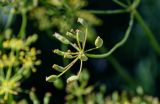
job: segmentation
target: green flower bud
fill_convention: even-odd
[[[88,58],[85,54],[81,54],[83,55],[80,55],[79,59],[83,61],[87,61],[88,59]]]
[[[60,49],[56,49],[53,51],[56,55],[57,54],[61,56],[64,56],[65,52],[58,50]]]
[[[52,75],[48,77],[46,77],[46,81],[50,82],[54,82],[58,77],[57,75]]]
[[[54,86],[58,89],[63,89],[64,87],[64,85],[62,79],[59,78],[53,82]]]
[[[85,33],[81,32],[83,31],[77,30],[76,32],[77,40],[81,42],[84,42],[85,40]]]
[[[74,81],[78,80],[78,76],[74,75],[72,76],[67,79],[67,83],[70,83]]]
[[[50,99],[52,95],[50,92],[47,92],[44,97],[43,101],[44,103],[42,104],[49,104],[50,100]]]
[[[98,36],[96,40],[95,41],[95,45],[98,49],[99,48],[103,45],[103,40]]]
[[[78,18],[77,22],[78,22],[83,25],[86,25],[86,23],[83,18]]]
[[[34,42],[38,39],[38,35],[36,34],[33,35],[28,37],[25,44],[28,46]]]
[[[33,87],[31,91],[29,94],[30,98],[32,102],[36,102],[38,104],[39,102],[37,97],[35,93],[35,89]]]
[[[57,33],[56,32],[53,36],[63,43],[66,44],[70,44],[70,41],[61,35]]]
[[[73,33],[69,32],[66,33],[67,36],[75,39],[76,37]]]
[[[73,56],[67,53],[65,53],[64,56],[64,58],[73,58]]]
[[[57,71],[62,72],[64,71],[64,67],[60,66],[56,64],[55,64],[51,67],[53,68]]]

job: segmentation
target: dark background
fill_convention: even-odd
[[[160,88],[159,90],[160,84],[160,59],[158,55],[154,50],[142,29],[137,21],[135,21],[131,34],[129,38],[125,44],[120,48],[114,52],[112,56],[114,56],[116,60],[120,63],[128,73],[138,84],[138,85],[143,87],[145,94],[147,94],[160,97]],[[48,35],[52,35],[45,32],[40,31],[32,25],[32,21],[28,21],[27,31],[32,33],[33,31],[39,34],[39,38],[37,42],[33,45],[40,49],[42,53],[38,56],[42,61],[41,65],[37,67],[37,73],[32,74],[32,76],[28,79],[22,83],[22,88],[29,89],[34,86],[36,89],[36,93],[41,100],[46,92],[51,92],[53,96],[51,99],[52,102],[58,104],[64,104],[64,98],[66,94],[65,89],[61,90],[56,89],[52,83],[45,82],[45,77],[50,75],[56,72],[51,68],[54,63],[62,65],[62,57],[55,55],[52,50],[60,47],[59,42]],[[130,91],[135,91],[133,82],[133,86],[127,83],[125,79],[120,76],[115,69],[108,60],[107,58],[103,59],[91,59],[85,63],[84,67],[88,69],[91,77],[89,83],[90,85],[94,84],[98,82],[100,87],[101,84],[105,84],[107,86],[107,90],[105,94],[106,96],[110,94],[114,91],[121,91],[125,90]],[[104,46],[110,49],[122,38],[125,31],[128,25],[129,19],[129,14],[122,14],[104,15],[95,15],[103,21],[103,24],[99,26],[95,26],[96,31],[98,35],[102,37],[104,41]],[[158,42],[160,43],[160,31],[159,27],[160,15],[160,0],[142,0],[142,1],[138,9],[143,18],[153,32]],[[105,10],[120,9],[122,8],[115,4],[110,0],[88,0],[88,6],[83,9],[90,10]],[[21,20],[20,16],[17,16],[15,21],[17,22],[12,26],[18,28],[19,22]],[[65,77],[63,77],[64,81],[65,83]]]

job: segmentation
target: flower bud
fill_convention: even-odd
[[[78,76],[74,75],[72,76],[67,79],[67,83],[70,83],[74,81],[78,80]]]
[[[73,56],[68,53],[65,53],[64,56],[64,58],[73,58]]]
[[[75,39],[76,37],[73,33],[69,32],[66,33],[67,36]]]
[[[103,40],[98,36],[95,41],[95,45],[98,49],[99,48],[103,45]]]
[[[83,61],[87,61],[88,59],[88,57],[84,54],[83,54],[78,58]]]
[[[38,39],[38,35],[36,34],[33,35],[28,37],[25,44],[28,46],[29,45],[36,41]]]
[[[78,18],[77,22],[78,22],[83,25],[86,25],[86,23],[83,18]]]
[[[77,30],[76,32],[77,40],[81,42],[85,41],[85,33],[81,32],[83,31]]]
[[[52,75],[48,77],[46,77],[46,81],[51,82],[55,81],[58,77],[57,75]]]
[[[61,56],[64,56],[65,52],[58,50],[60,49],[56,49],[53,51],[56,55],[57,54]]]
[[[70,44],[70,41],[61,35],[57,33],[56,32],[53,36],[63,43],[66,44]]]
[[[64,67],[60,66],[56,64],[55,64],[51,67],[53,68],[57,71],[62,72],[64,71]]]

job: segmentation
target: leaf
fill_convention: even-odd
[[[103,43],[103,40],[98,36],[95,41],[95,46],[98,48],[102,47]]]
[[[67,79],[67,83],[70,83],[74,81],[78,80],[78,76],[76,75],[74,75],[72,76]]]
[[[52,76],[46,77],[46,81],[51,82],[55,82],[53,81],[57,80],[58,76],[56,75],[50,75]]]

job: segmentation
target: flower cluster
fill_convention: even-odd
[[[95,41],[95,45],[96,47],[86,50],[85,51],[85,47],[87,39],[88,30],[86,26],[87,26],[87,25],[82,18],[79,18],[78,21],[80,23],[84,26],[85,26],[85,28],[84,32],[80,30],[75,30],[77,31],[71,30],[71,31],[66,33],[66,34],[68,37],[74,39],[72,40],[76,40],[76,42],[72,42],[68,39],[57,33],[56,32],[53,36],[63,43],[63,44],[70,45],[77,51],[74,52],[70,50],[68,50],[65,52],[58,49],[55,49],[54,52],[55,53],[59,55],[65,57],[63,58],[73,59],[73,61],[71,63],[64,67],[60,66],[56,64],[53,65],[53,68],[58,71],[61,72],[59,75],[52,75],[48,77],[46,77],[46,81],[50,82],[54,81],[61,76],[67,71],[79,60],[80,60],[80,67],[79,72],[75,75],[72,76],[67,79],[67,83],[71,82],[78,79],[82,69],[83,63],[83,62],[88,60],[88,57],[86,55],[87,52],[100,48],[103,44],[103,40],[98,36],[96,40]]]
[[[18,94],[20,82],[21,79],[29,76],[31,72],[35,72],[36,70],[35,65],[40,65],[41,63],[41,61],[37,59],[37,54],[40,52],[33,47],[30,47],[31,44],[37,40],[37,35],[34,35],[30,36],[25,40],[17,38],[8,38],[3,41],[2,46],[3,49],[0,52],[0,99],[2,96],[4,101],[8,99],[8,96],[14,94]]]

